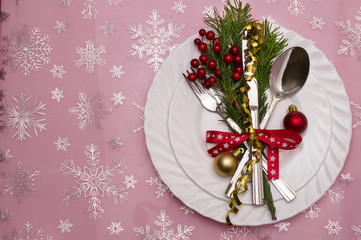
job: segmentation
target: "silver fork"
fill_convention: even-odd
[[[226,115],[224,111],[222,102],[219,97],[217,92],[212,88],[207,89],[203,87],[199,81],[190,82],[184,74],[183,74],[187,82],[193,91],[200,101],[204,108],[211,112],[215,112],[219,114],[229,125],[232,129],[238,133],[242,133],[242,131],[238,125],[230,118]],[[278,179],[274,180],[270,180],[271,182],[280,193],[286,201],[290,201],[296,197],[296,193],[294,191],[284,180],[280,175]],[[248,159],[245,152],[245,157],[241,160],[240,165],[233,177],[228,188],[227,189],[226,194],[229,198],[234,189],[236,181],[240,176],[243,169],[242,165],[243,166]],[[262,164],[263,170],[267,175],[267,158],[263,152],[262,159]],[[249,152],[250,146],[246,141],[244,144]],[[246,161],[243,159],[247,159]]]

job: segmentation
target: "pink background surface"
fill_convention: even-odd
[[[46,129],[36,135],[32,127],[27,130],[31,136],[20,142],[11,126],[0,134],[0,149],[3,153],[7,151],[12,157],[0,163],[0,199],[0,213],[7,209],[12,214],[0,220],[0,237],[12,239],[37,239],[31,232],[41,228],[44,232],[44,238],[65,239],[240,239],[361,239],[361,206],[359,148],[361,116],[360,74],[361,40],[361,5],[359,1],[325,0],[266,0],[250,1],[254,17],[260,19],[271,17],[274,23],[295,31],[304,37],[314,41],[316,46],[332,61],[344,82],[350,100],[353,117],[352,139],[349,154],[340,175],[332,187],[315,205],[294,217],[283,221],[281,226],[274,224],[256,227],[236,227],[232,229],[189,210],[163,186],[153,166],[146,147],[143,129],[135,131],[144,124],[143,113],[148,90],[156,73],[146,61],[152,57],[144,55],[143,59],[130,58],[129,53],[133,44],[140,46],[139,39],[132,39],[127,26],[141,24],[144,30],[150,27],[147,22],[154,8],[164,21],[160,26],[167,31],[169,23],[185,25],[179,37],[170,37],[170,45],[179,44],[205,26],[202,21],[206,7],[216,7],[221,11],[224,2],[220,0],[196,1],[168,1],[125,0],[119,1],[93,0],[98,13],[95,18],[88,20],[81,14],[86,0],[74,1],[68,6],[63,7],[56,1],[20,0],[18,6],[15,0],[2,0],[0,9],[10,14],[9,18],[1,24],[1,36],[10,35],[13,29],[21,30],[25,23],[31,28],[37,27],[51,37],[49,42],[53,50],[49,55],[51,63],[42,65],[40,71],[31,71],[26,78],[19,69],[13,71],[10,64],[3,67],[7,73],[4,81],[0,80],[0,87],[5,93],[4,103],[13,106],[17,105],[14,99],[22,91],[29,99],[26,105],[33,106],[35,99],[46,104],[43,116],[35,113],[35,119],[45,119]],[[84,193],[68,206],[61,201],[63,190],[78,186],[76,176],[64,175],[60,169],[65,159],[71,159],[83,170],[89,166],[84,151],[92,143],[101,149],[98,166],[109,167],[113,160],[119,158],[125,162],[124,173],[117,173],[108,177],[116,188],[122,188],[128,193],[126,202],[116,204],[112,198],[99,192],[100,205],[104,211],[99,219],[90,218],[87,212],[89,197],[85,197]],[[84,92],[89,98],[101,93],[104,106],[112,106],[113,111],[104,115],[101,128],[88,124],[83,131],[79,129],[77,116],[68,114],[69,108],[77,105],[79,92]],[[18,161],[31,173],[38,171],[40,175],[33,177],[37,193],[31,192],[20,201],[14,196],[5,192],[7,180],[12,170],[17,168]],[[106,61],[104,66],[95,65],[92,73],[85,72],[85,65],[77,67],[74,62],[81,56],[74,51],[77,46],[84,48],[88,39],[94,40],[94,47],[104,46],[106,51],[99,56]],[[350,34],[343,35],[334,22],[350,20],[357,39],[349,40]],[[343,40],[348,40],[355,44],[355,54],[337,54]],[[70,144],[66,151],[58,150],[55,144],[59,137],[67,139]],[[55,66],[63,65],[65,72],[61,79],[54,77],[50,71]],[[115,22],[116,29],[113,34],[105,34],[103,28],[105,21]],[[186,238],[167,235],[172,230],[176,233],[183,231],[186,226],[191,227]],[[115,105],[110,99],[119,92],[126,97],[121,104]],[[162,229],[155,221],[160,221],[161,212],[168,216],[166,229]],[[55,21],[66,21],[66,32],[57,33]],[[58,101],[52,98],[52,92],[56,88],[63,90],[63,98]],[[118,150],[112,149],[108,142],[119,137],[122,144]],[[112,77],[113,65],[122,67],[122,78]],[[150,228],[149,236],[137,234],[136,227]],[[67,218],[72,225],[67,231],[58,227]],[[319,28],[310,23],[315,18],[321,18],[323,22]],[[303,11],[297,15],[291,13],[295,3]],[[119,223],[118,232],[107,230],[113,223]],[[26,234],[23,228],[27,222],[34,227]],[[185,6],[178,11],[172,8],[181,2]],[[19,232],[19,237],[11,233],[14,228]],[[5,121],[9,116],[5,113],[0,119]],[[127,185],[126,178],[136,180]],[[169,53],[160,56],[165,60]],[[309,212],[318,214],[310,217]],[[157,235],[157,230],[164,235]]]

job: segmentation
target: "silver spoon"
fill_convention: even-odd
[[[269,109],[265,115],[261,124],[260,123],[260,128],[263,129],[266,127],[274,109],[278,101],[285,98],[293,96],[296,93],[303,87],[307,79],[309,73],[310,63],[308,54],[306,50],[300,47],[294,47],[287,50],[280,55],[275,61],[271,68],[270,89],[273,97]]]

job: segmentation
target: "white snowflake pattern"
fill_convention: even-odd
[[[8,175],[6,180],[7,184],[5,185],[5,189],[1,192],[4,194],[8,193],[16,198],[17,198],[18,202],[21,202],[23,198],[32,193],[38,193],[38,190],[36,188],[35,181],[35,177],[39,175],[40,171],[35,171],[31,174],[29,170],[22,168],[22,163],[19,161],[17,165],[17,168],[13,169]]]
[[[287,9],[290,11],[291,15],[299,16],[299,15],[303,14],[303,10],[305,10],[305,6],[301,3],[301,0],[290,0],[291,2]]]
[[[165,185],[159,176],[155,177],[156,178],[151,177],[145,181],[147,182],[145,183],[149,183],[150,186],[154,185],[157,186],[156,197],[158,200],[161,197],[163,197],[165,192],[170,192],[170,191],[167,185]]]
[[[79,102],[78,102],[76,107],[70,107],[69,110],[69,114],[73,115],[77,115],[77,119],[79,120],[79,124],[78,125],[80,130],[85,130],[86,126],[89,125],[96,124],[94,125],[101,128],[101,124],[100,120],[103,119],[103,115],[108,112],[112,112],[112,108],[106,107],[103,104],[101,95],[99,94],[92,98],[87,96],[84,92],[80,92],[79,94],[78,92],[78,98]]]
[[[159,230],[155,230],[151,234],[151,230],[149,225],[145,225],[145,229],[142,227],[133,227],[133,231],[144,240],[172,240],[185,239],[183,240],[189,239],[189,237],[192,233],[192,232],[195,228],[194,224],[190,226],[184,225],[184,227],[183,228],[181,224],[178,224],[177,228],[177,232],[174,230],[169,228],[173,223],[173,221],[169,219],[169,216],[167,216],[165,210],[161,209],[160,214],[154,222],[155,226],[159,227]]]
[[[63,138],[58,137],[57,141],[55,142],[54,143],[57,148],[57,151],[61,150],[63,151],[67,151],[67,148],[71,145],[68,141],[68,138],[67,137]]]
[[[355,108],[358,112],[357,112],[353,114],[358,120],[352,124],[352,128],[356,128],[356,127],[361,125],[361,107],[360,105],[355,103],[352,100],[350,103],[351,107]]]
[[[205,5],[203,12],[202,10],[202,15],[203,13],[206,17],[207,15],[212,18],[214,17],[214,10],[213,6],[206,7]]]
[[[351,225],[351,230],[355,231],[355,235],[357,236],[361,235],[361,225],[355,226],[357,225]],[[359,239],[357,240],[361,240],[361,236],[357,238]]]
[[[58,0],[58,4],[63,7],[70,7],[72,0]]]
[[[103,165],[99,166],[98,165],[100,161],[99,159],[100,151],[96,145],[92,144],[87,146],[84,152],[86,156],[89,167],[85,166],[83,170],[74,164],[73,160],[69,160],[65,159],[60,168],[64,175],[71,175],[79,180],[75,181],[78,185],[69,190],[64,190],[61,201],[68,205],[74,202],[76,197],[80,197],[83,192],[85,198],[89,198],[88,202],[90,205],[86,212],[89,213],[89,217],[95,220],[102,217],[101,213],[104,213],[104,209],[100,206],[101,202],[100,198],[105,196],[105,192],[109,198],[111,196],[116,204],[120,203],[123,204],[127,199],[128,192],[125,192],[125,187],[116,188],[116,186],[109,184],[113,181],[109,178],[117,174],[124,174],[124,169],[126,169],[125,162],[115,158],[111,167],[106,166],[105,170]]]
[[[113,97],[109,100],[113,101],[114,105],[115,106],[119,105],[123,105],[123,100],[127,98],[121,94],[123,93],[121,92],[117,93],[113,93]]]
[[[116,77],[120,79],[121,77],[124,73],[124,71],[122,71],[122,66],[116,67],[118,66],[113,65],[113,69],[110,70],[110,71],[112,74],[112,78],[115,78]]]
[[[61,234],[68,232],[71,232],[70,228],[74,225],[71,223],[70,223],[69,219],[64,219],[66,220],[60,220],[59,219],[60,223],[57,227],[58,228],[61,230]]]
[[[91,40],[89,40],[85,42],[86,46],[85,48],[81,48],[80,46],[76,46],[75,53],[80,54],[80,59],[75,60],[75,64],[79,69],[82,65],[86,64],[86,72],[91,73],[95,71],[94,67],[95,63],[101,66],[105,65],[105,59],[100,58],[100,54],[105,53],[105,47],[101,45],[97,48],[94,47],[94,42]]]
[[[2,222],[7,221],[9,221],[10,215],[12,215],[8,209],[1,209],[0,214],[0,219]]]
[[[274,225],[278,230],[279,232],[288,231],[288,226],[289,228],[290,223],[285,221],[282,221]]]
[[[135,178],[134,180],[134,175],[130,175],[132,176],[125,176],[125,179],[123,183],[125,184],[127,189],[131,188],[135,189],[135,184],[138,182]]]
[[[45,234],[45,232],[40,228],[35,229],[31,223],[27,222],[22,227],[20,230],[14,229],[11,234],[10,236],[3,236],[3,239],[24,240],[53,240],[54,238],[53,236]]]
[[[8,149],[5,151],[0,151],[0,162],[7,162],[13,157],[10,153],[10,150]]]
[[[125,230],[124,229],[121,225],[121,222],[117,222],[111,221],[111,225],[106,228],[108,229],[111,236],[114,235],[120,236],[120,233]]]
[[[343,174],[345,173],[341,173],[340,178],[339,182],[340,181],[342,184],[343,182],[343,185],[349,186],[354,180],[351,176],[351,174],[349,173]]]
[[[52,69],[49,71],[53,74],[53,78],[58,78],[62,79],[64,74],[66,73],[66,72],[63,67],[63,65],[57,66],[58,65],[54,65]]]
[[[345,193],[340,186],[336,186],[331,188],[324,194],[327,195],[328,195],[331,202],[332,203],[340,203],[344,198],[344,193]]]
[[[56,26],[53,27],[57,30],[57,31],[59,35],[61,32],[66,32],[66,29],[68,25],[66,24],[64,20],[62,21],[56,21]]]
[[[123,145],[124,144],[120,141],[120,137],[116,137],[118,138],[112,138],[112,140],[108,142],[109,146],[110,144],[111,150],[115,149],[119,151],[119,147]]]
[[[307,218],[314,219],[319,217],[319,214],[317,213],[321,212],[321,210],[316,204],[312,204],[307,212],[306,211],[305,209],[303,212],[306,212],[305,217]]]
[[[350,56],[354,56],[355,54],[355,50],[357,50],[361,53],[361,24],[359,24],[355,23],[353,27],[351,21],[351,20],[347,19],[344,23],[344,21],[335,21],[334,23],[338,28],[343,35],[347,35],[347,36],[349,40],[342,40],[342,45],[340,45],[340,49],[336,52],[340,55],[344,54],[346,55],[350,54]],[[361,21],[361,11],[358,11],[356,15],[354,17],[355,20]]]
[[[270,15],[267,17],[262,16],[263,20],[266,20],[270,23],[275,23],[276,22]]]
[[[109,5],[114,5],[112,4],[116,5],[122,1],[123,0],[108,0]]]
[[[84,19],[90,20],[94,18],[96,18],[96,14],[100,13],[99,12],[95,7],[95,0],[85,0],[83,5],[85,6],[83,10],[81,12],[82,15],[84,15]]]
[[[115,34],[114,33],[117,28],[117,27],[114,22],[110,21],[106,21],[104,26],[100,27],[103,29],[105,35],[111,34]]]
[[[131,45],[130,56],[134,58],[138,57],[141,61],[143,59],[144,53],[148,56],[151,56],[147,62],[154,69],[154,73],[159,70],[164,60],[161,56],[165,56],[167,52],[171,53],[179,44],[171,45],[172,41],[171,37],[178,38],[181,36],[179,34],[185,25],[174,25],[171,23],[168,24],[168,31],[166,31],[164,27],[159,27],[164,23],[164,19],[161,19],[156,10],[152,10],[152,15],[149,16],[150,20],[145,21],[152,27],[144,30],[142,24],[138,24],[138,27],[134,25],[128,26],[127,29],[128,29],[132,39],[138,39],[138,43],[140,43],[140,46],[133,44]]]
[[[339,224],[338,221],[334,221],[328,220],[328,225],[327,225],[324,227],[328,232],[329,235],[338,235],[340,230],[342,230],[342,228]]]
[[[234,226],[232,227],[228,227],[227,231],[225,232],[221,232],[219,235],[219,240],[250,240],[254,239],[253,237],[260,234],[259,229],[259,227],[254,227],[238,226]]]
[[[182,210],[183,210],[185,215],[190,214],[194,214],[194,211],[190,208],[184,205],[179,208]]]
[[[55,89],[51,91],[52,95],[52,98],[50,99],[53,99],[59,102],[60,102],[61,98],[64,98],[63,94],[63,90],[60,90],[56,87]]]
[[[175,2],[174,0],[174,5],[171,9],[176,11],[176,14],[180,13],[184,13],[184,8],[186,8],[186,5],[184,5],[183,1]]]
[[[326,23],[322,20],[322,17],[313,17],[313,20],[309,22],[312,26],[312,29],[319,29],[321,30]]]
[[[12,107],[8,106],[6,107],[6,111],[8,115],[7,127],[13,127],[16,131],[12,137],[17,136],[17,140],[21,142],[25,141],[27,137],[32,138],[28,132],[28,128],[32,128],[37,136],[39,131],[46,130],[45,123],[43,123],[46,119],[37,119],[36,116],[39,115],[47,115],[44,113],[46,104],[41,103],[37,104],[37,99],[35,99],[33,106],[28,106],[27,103],[31,97],[25,97],[25,95],[21,92],[17,94],[17,98],[13,97],[12,98],[16,103],[16,105]]]
[[[140,118],[142,121],[143,122],[142,126],[138,127],[132,131],[134,132],[132,133],[136,133],[138,132],[142,129],[144,128],[144,107],[142,107],[139,105],[133,102],[133,105],[137,107],[137,108],[142,110],[143,114]]]
[[[273,2],[274,3],[278,0],[267,0],[267,3]]]
[[[24,77],[28,77],[31,71],[39,71],[43,65],[49,64],[51,60],[49,55],[53,49],[49,43],[50,39],[50,36],[42,33],[38,27],[30,28],[26,24],[21,31],[13,30],[10,35],[2,36],[2,49],[1,51],[3,56],[2,60],[2,64],[9,64],[13,67],[11,68],[20,70]]]

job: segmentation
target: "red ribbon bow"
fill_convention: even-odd
[[[302,137],[297,133],[293,131],[285,129],[273,130],[269,130],[255,129],[256,133],[259,140],[267,144],[268,146],[267,150],[268,164],[268,180],[279,179],[279,149],[290,150],[294,149],[302,142]],[[217,131],[207,131],[206,138],[207,143],[218,143],[217,145],[208,150],[209,156],[216,157],[219,153],[231,150],[245,141],[250,137],[250,133],[246,133],[242,134],[225,132]]]

